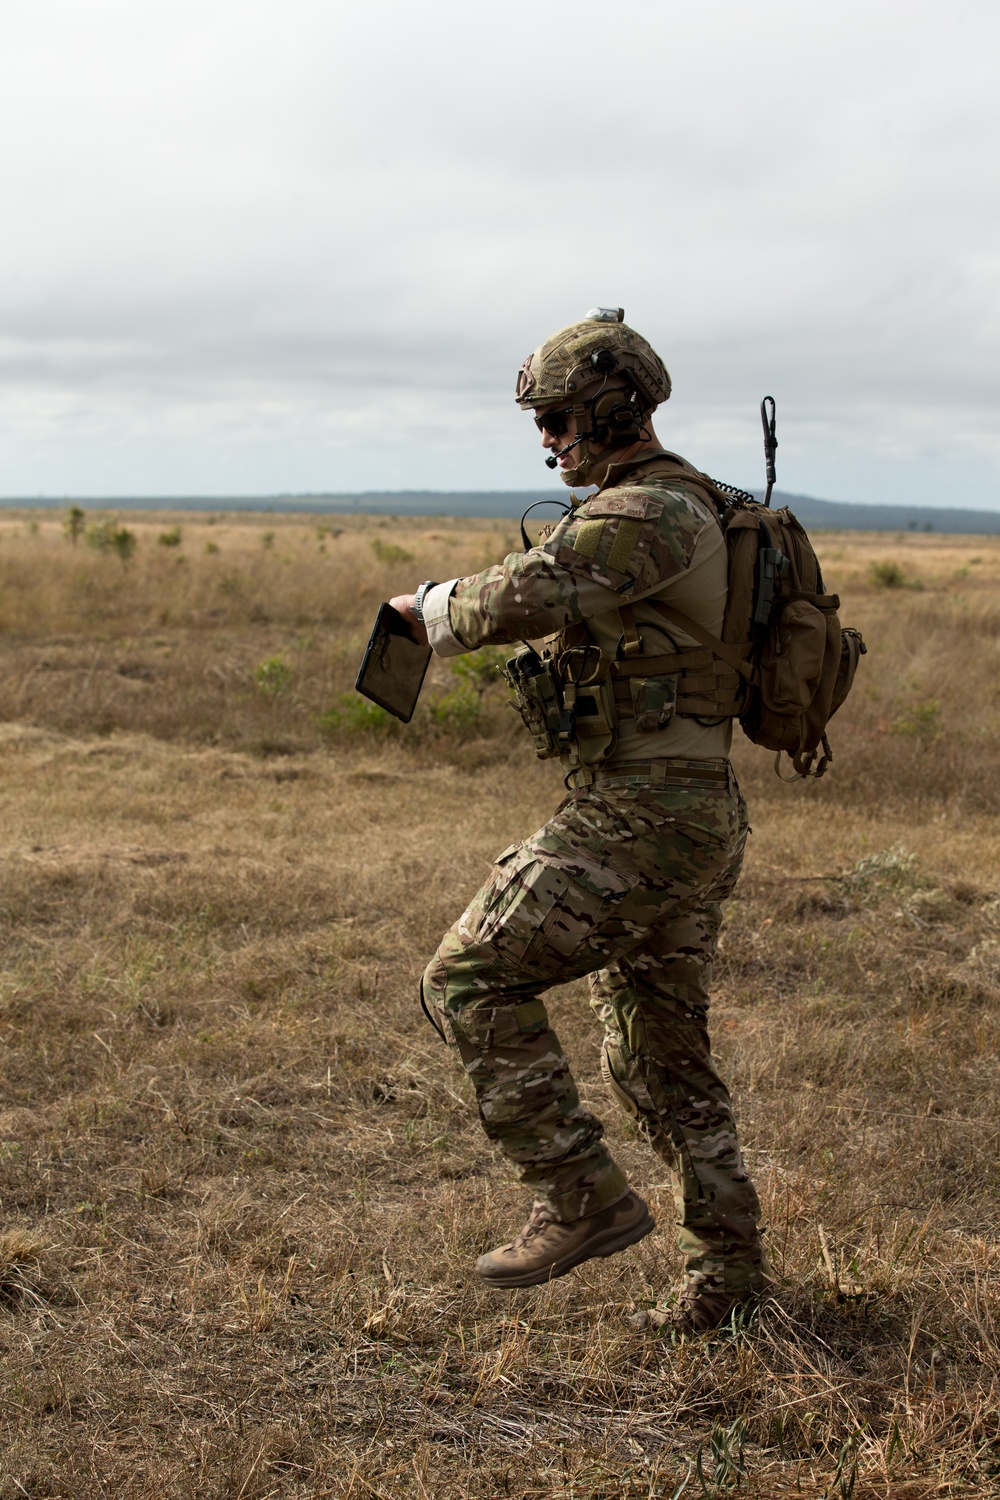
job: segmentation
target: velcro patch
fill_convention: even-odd
[[[580,524],[573,537],[573,551],[579,555],[588,558],[592,558],[596,555],[605,523],[603,519],[588,519]]]
[[[620,521],[613,544],[608,556],[607,563],[609,570],[622,574],[628,573],[628,564],[643,529],[642,521],[635,519],[627,518]]]
[[[585,513],[587,517],[626,517],[640,520],[657,519],[662,515],[665,504],[663,500],[649,495],[641,491],[630,491],[610,494],[606,497],[598,495],[585,502]]]
[[[536,999],[521,1003],[513,1008],[513,1014],[516,1019],[519,1030],[523,1033],[544,1029],[547,1023],[547,1013],[545,1005],[541,1000]]]

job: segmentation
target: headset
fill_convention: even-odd
[[[640,392],[629,370],[620,370],[620,376],[625,383],[625,389],[612,390],[603,395],[599,394],[586,403],[591,409],[591,435],[597,443],[610,447],[626,447],[648,436],[644,423],[645,414]],[[618,371],[618,361],[614,351],[604,348],[592,352],[590,362],[596,373],[607,378]]]

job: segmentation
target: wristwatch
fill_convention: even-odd
[[[412,607],[413,612],[420,623],[424,625],[423,607],[424,601],[428,591],[436,586],[436,582],[432,580],[426,580],[418,588],[416,592],[414,603]]]

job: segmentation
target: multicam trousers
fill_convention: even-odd
[[[500,854],[490,879],[442,942],[424,977],[424,999],[434,1006],[474,1085],[484,1128],[514,1165],[522,1181],[564,1222],[595,1213],[627,1192],[627,1182],[604,1142],[601,1123],[584,1109],[539,995],[554,984],[589,974],[592,1007],[605,1026],[601,1069],[609,1088],[671,1171],[688,1277],[720,1286],[739,1287],[761,1268],[757,1195],[743,1165],[729,1095],[713,1065],[707,1028],[708,986],[721,920],[721,903],[736,886],[747,833],[746,807],[732,774],[711,786],[687,780],[675,761],[657,777],[620,775],[569,795],[538,834]]]

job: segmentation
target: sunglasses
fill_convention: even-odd
[[[558,438],[566,434],[568,427],[568,418],[573,412],[573,407],[569,406],[562,409],[541,413],[534,414],[534,420],[538,430],[547,432],[550,436]]]

